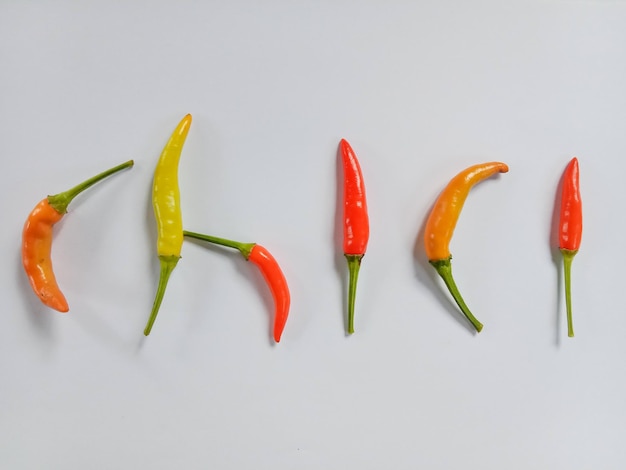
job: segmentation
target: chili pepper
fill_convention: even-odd
[[[60,312],[66,312],[70,310],[65,297],[58,286],[54,273],[51,258],[51,252],[53,232],[53,226],[62,219],[67,212],[67,207],[75,197],[91,186],[105,178],[123,169],[133,166],[134,162],[131,160],[97,175],[64,192],[49,196],[38,203],[29,215],[24,226],[22,236],[22,258],[23,266],[33,290],[44,304]]]
[[[564,265],[564,274],[568,330],[568,336],[573,338],[574,334],[572,318],[571,293],[571,267],[573,259],[579,250],[582,233],[582,206],[579,185],[579,167],[577,158],[575,156],[569,163],[564,172],[563,179],[561,199],[561,206],[559,226],[559,247],[563,257]]]
[[[241,253],[244,258],[257,266],[260,270],[271,291],[274,301],[275,309],[273,335],[276,342],[279,343],[287,320],[290,306],[290,294],[286,279],[276,260],[267,249],[260,245],[255,243],[243,243],[193,232],[184,231],[184,236],[195,239],[236,249]]]
[[[344,230],[343,245],[344,255],[347,260],[349,271],[348,306],[348,333],[354,333],[354,309],[358,276],[362,259],[365,254],[369,238],[369,222],[365,189],[362,173],[359,163],[354,151],[348,142],[343,138],[340,142],[340,148],[342,156],[344,184],[343,202],[344,210]]]
[[[160,277],[150,317],[144,331],[145,336],[149,335],[155,321],[171,274],[179,261],[183,241],[182,218],[180,206],[180,194],[178,180],[178,167],[181,154],[193,117],[188,113],[176,127],[161,154],[154,173],[152,199],[157,226],[157,253],[160,264]]]
[[[508,172],[508,165],[498,162],[490,162],[472,166],[462,171],[451,180],[438,198],[428,218],[425,228],[424,240],[427,257],[442,278],[453,298],[465,316],[472,324],[479,333],[483,326],[473,315],[465,303],[457,287],[452,275],[451,266],[451,254],[449,250],[449,243],[451,239],[459,216],[470,189],[477,183],[489,177],[498,172],[503,173]]]

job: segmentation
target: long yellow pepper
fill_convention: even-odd
[[[424,233],[425,251],[431,265],[437,270],[457,304],[465,316],[472,324],[478,333],[482,330],[483,326],[473,315],[465,303],[457,287],[452,275],[451,266],[451,256],[449,245],[461,211],[470,190],[475,184],[497,173],[506,173],[509,169],[506,164],[499,162],[488,162],[468,167],[453,178],[439,196],[427,220]]]
[[[183,241],[182,216],[180,206],[180,194],[178,180],[178,167],[181,154],[193,117],[188,113],[180,122],[172,134],[161,154],[154,173],[152,199],[157,226],[157,252],[160,263],[160,278],[150,317],[144,331],[144,335],[149,335],[157,316],[169,278],[179,260]]]

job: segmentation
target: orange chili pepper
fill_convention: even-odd
[[[60,312],[69,312],[69,307],[65,297],[58,286],[52,267],[51,256],[51,250],[53,230],[53,226],[63,218],[63,214],[52,207],[47,199],[42,199],[30,214],[24,226],[22,241],[22,262],[32,288],[44,304]]]
[[[39,202],[29,215],[24,225],[22,237],[22,262],[32,288],[44,304],[60,312],[69,312],[68,304],[56,281],[51,260],[51,251],[53,231],[53,226],[63,218],[71,201],[79,194],[97,182],[121,170],[133,166],[133,161],[131,160],[108,170],[93,177],[67,191],[45,198]]]
[[[572,316],[571,293],[571,267],[573,259],[579,250],[582,233],[582,205],[579,186],[579,167],[577,158],[575,156],[569,163],[564,172],[563,178],[559,227],[559,247],[563,257],[564,265],[564,274],[568,330],[568,336],[573,338],[574,334]]]
[[[451,254],[449,250],[449,244],[461,211],[470,189],[477,183],[495,174],[508,172],[508,166],[500,162],[490,162],[472,166],[462,171],[451,180],[438,198],[427,220],[424,238],[426,255],[444,281],[455,301],[465,316],[472,324],[479,333],[483,326],[473,315],[465,303],[457,287],[452,275],[451,266]]]

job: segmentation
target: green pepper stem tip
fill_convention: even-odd
[[[67,208],[74,198],[87,189],[97,183],[111,175],[134,165],[134,160],[130,160],[98,174],[90,178],[68,190],[58,194],[48,196],[48,202],[55,210],[61,214],[65,214],[67,212]]]
[[[144,336],[148,336],[151,332],[153,326],[159,311],[170,276],[177,264],[180,258],[175,256],[159,256],[160,266],[160,274],[159,281],[150,317],[144,331]]]
[[[483,330],[483,324],[476,319],[467,306],[457,287],[452,275],[451,262],[451,257],[440,260],[429,260],[430,264],[435,268],[440,276],[443,280],[456,303],[469,322],[474,326],[475,330],[479,333]]]

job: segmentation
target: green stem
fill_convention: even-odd
[[[256,243],[244,243],[222,238],[212,236],[188,231],[183,231],[183,235],[187,237],[208,242],[210,243],[228,247],[233,248],[239,250],[246,260],[248,259],[252,250]]]
[[[349,273],[348,303],[348,334],[354,334],[354,312],[356,293],[357,282],[361,261],[364,255],[359,255],[345,254],[348,263]]]
[[[450,258],[440,260],[431,260],[430,262],[444,281],[450,293],[466,318],[470,321],[478,333],[482,330],[483,326],[473,315],[465,303],[457,287],[452,275]]]
[[[144,330],[144,335],[148,336],[150,333],[157,316],[170,276],[180,258],[176,256],[159,256],[160,266],[160,276],[157,290],[149,320]]]
[[[130,160],[103,172],[87,180],[64,192],[54,195],[48,196],[48,202],[55,210],[61,214],[65,214],[67,211],[67,207],[76,196],[91,186],[111,175],[123,169],[133,166],[134,160]]]
[[[577,252],[577,250],[571,250],[561,249],[562,254],[564,263],[564,275],[565,289],[566,305],[567,315],[568,333],[568,337],[574,337],[574,333],[572,316],[571,293],[571,267],[573,259]]]

